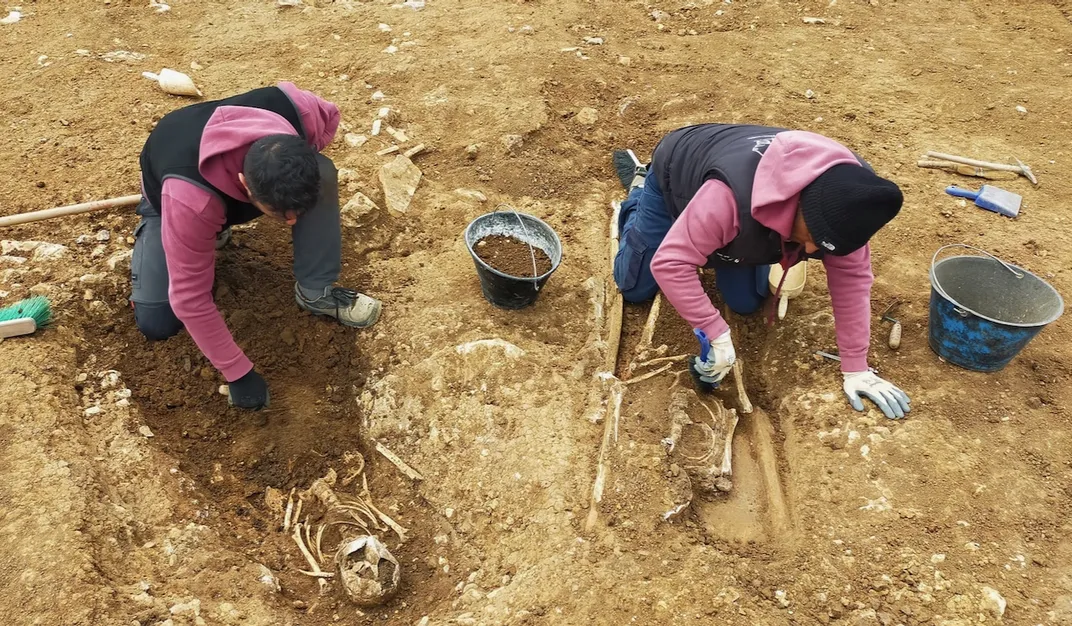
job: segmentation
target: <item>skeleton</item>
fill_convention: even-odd
[[[338,568],[338,576],[351,600],[359,606],[370,607],[383,604],[397,593],[400,583],[400,567],[398,562],[386,547],[373,535],[359,537],[340,546],[335,558]]]
[[[289,533],[310,568],[299,572],[317,579],[321,594],[328,592],[329,580],[339,580],[348,597],[357,605],[367,607],[383,604],[396,594],[400,585],[401,571],[399,563],[375,533],[391,530],[404,542],[408,531],[373,505],[364,471],[364,459],[357,453],[347,456],[349,460],[356,460],[357,465],[342,482],[344,487],[360,476],[362,489],[357,496],[341,496],[333,490],[338,476],[333,469],[312,483],[308,489],[296,495],[292,489],[284,514],[283,529]],[[302,521],[301,512],[313,508],[313,503],[318,503],[323,509],[319,524],[311,523],[309,513]],[[325,557],[324,542],[328,532],[330,538],[338,540],[331,557]]]
[[[615,202],[609,224],[610,239],[608,272],[603,290],[603,305],[595,304],[596,329],[606,328],[602,368],[593,375],[594,384],[589,391],[586,415],[594,424],[604,420],[604,430],[598,460],[596,477],[593,482],[589,513],[586,520],[585,529],[590,533],[595,527],[599,517],[598,506],[601,501],[608,472],[608,457],[611,446],[617,442],[618,425],[624,387],[615,375],[621,337],[624,301],[621,292],[614,287],[613,276],[613,263],[619,247],[618,217],[621,209],[620,203]]]
[[[678,387],[672,394],[668,409],[671,424],[669,436],[661,442],[666,446],[668,456],[673,465],[681,468],[687,484],[685,489],[678,489],[678,503],[663,515],[666,520],[674,519],[688,508],[697,488],[702,494],[713,495],[728,492],[732,487],[732,439],[738,423],[737,411],[733,409],[725,409],[719,401],[713,400],[714,411],[694,390]],[[689,404],[699,404],[706,413],[706,419],[694,420],[689,416]]]

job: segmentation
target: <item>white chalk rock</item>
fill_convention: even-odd
[[[4,240],[0,242],[0,254],[7,255],[14,251],[23,252],[32,252],[32,259],[38,261],[59,258],[65,255],[67,251],[66,247],[62,245],[48,242],[34,241],[22,241]]]
[[[1005,599],[997,590],[987,586],[983,586],[982,591],[983,596],[981,603],[981,608],[988,612],[996,618],[1002,617],[1006,609],[1007,603]]]
[[[201,607],[199,599],[194,598],[187,602],[174,604],[169,610],[172,615],[180,616],[184,615],[199,616]]]
[[[575,118],[577,122],[586,126],[593,126],[598,120],[598,112],[596,109],[589,107],[583,107],[578,113]]]
[[[114,270],[125,267],[125,268],[129,269],[130,261],[134,250],[126,250],[126,251],[115,253],[106,261],[109,269]]]
[[[487,199],[486,195],[479,191],[474,189],[464,188],[458,188],[454,192],[463,197],[475,200],[479,202],[486,202]]]
[[[379,178],[384,192],[385,202],[389,211],[393,214],[404,215],[408,209],[422,175],[421,170],[413,164],[410,159],[399,154],[391,161],[382,166],[379,172]]]
[[[358,192],[341,208],[340,212],[341,220],[344,226],[353,227],[357,227],[364,218],[375,211],[380,209],[372,200],[362,193]]]

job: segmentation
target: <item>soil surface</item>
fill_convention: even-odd
[[[342,200],[356,199],[346,225],[342,282],[385,302],[378,325],[358,332],[299,311],[293,299],[290,235],[284,224],[262,219],[238,228],[218,257],[214,295],[229,327],[270,385],[273,402],[265,425],[215,392],[222,380],[186,335],[151,344],[136,331],[128,301],[133,208],[5,228],[0,266],[0,307],[36,293],[51,297],[57,320],[44,330],[0,343],[0,608],[13,624],[115,625],[542,624],[1072,624],[1072,332],[1067,315],[1050,325],[1002,371],[983,375],[945,364],[927,347],[930,257],[944,244],[969,243],[1033,272],[1069,298],[1072,188],[1072,6],[1065,0],[1004,2],[679,0],[366,1],[170,0],[167,12],[142,0],[25,1],[19,22],[0,24],[1,215],[138,193],[138,151],[161,115],[197,100],[167,95],[140,74],[166,67],[186,72],[210,100],[286,80],[338,103],[344,123],[326,153],[339,167]],[[849,145],[906,193],[904,210],[872,240],[872,366],[912,396],[912,411],[905,421],[888,421],[871,405],[858,414],[844,400],[838,366],[811,353],[836,347],[823,266],[812,262],[807,285],[778,324],[729,315],[754,412],[742,413],[733,436],[732,491],[698,495],[679,518],[663,519],[681,489],[665,447],[673,382],[689,384],[681,361],[657,376],[625,386],[616,421],[604,398],[609,220],[623,192],[611,165],[611,150],[631,147],[645,162],[665,131],[702,121],[757,123],[816,131]],[[401,564],[402,590],[384,607],[358,610],[333,580],[322,593],[283,523],[278,498],[335,470],[341,478],[359,466],[361,454],[372,500],[408,532],[378,534]],[[502,203],[538,217],[560,234],[567,258],[533,307],[499,310],[484,300],[462,235],[467,223]],[[950,183],[977,188],[983,180],[915,166],[927,150],[1032,166],[1040,185],[1012,175],[992,182],[1025,198],[1018,218],[1009,220],[942,193]],[[424,143],[412,160],[423,174],[405,215],[388,214],[378,174],[396,143],[402,152]],[[616,374],[623,381],[656,369],[634,366],[650,304],[628,304]],[[694,353],[696,339],[664,302],[648,358]],[[899,351],[889,350],[879,312],[896,299],[904,336]],[[413,481],[374,449],[383,443],[422,475]],[[715,398],[741,412],[733,385],[722,385]],[[361,492],[358,482],[335,486],[341,499]],[[592,498],[597,466],[602,466],[602,498]]]
[[[497,235],[492,235],[479,240],[474,248],[479,257],[494,268],[508,275],[520,277],[533,277],[542,275],[551,269],[552,263],[549,257],[542,249],[532,246],[513,237]]]

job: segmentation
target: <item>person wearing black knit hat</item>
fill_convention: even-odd
[[[871,237],[898,213],[903,201],[902,193],[896,184],[878,176],[871,170],[856,164],[840,164],[832,167],[821,174],[800,193],[800,213],[814,244],[827,253],[840,256],[855,252],[867,244]]]
[[[873,281],[869,242],[902,208],[903,196],[897,184],[878,176],[866,162],[837,141],[809,132],[750,125],[701,124],[672,131],[657,144],[650,165],[622,175],[622,182],[631,188],[619,216],[620,248],[614,264],[614,279],[627,302],[649,300],[659,290],[698,334],[711,339],[707,358],[695,357],[690,365],[699,381],[706,385],[720,383],[737,357],[727,323],[705,293],[696,268],[714,268],[717,288],[725,304],[740,315],[759,311],[767,296],[770,266],[778,262],[784,270],[808,258],[820,259],[825,267],[832,302],[846,398],[856,410],[864,410],[863,397],[871,399],[888,418],[903,418],[910,410],[909,396],[896,386],[878,377],[867,365],[870,330],[870,292]]]

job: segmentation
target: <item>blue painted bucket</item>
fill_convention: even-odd
[[[989,372],[1001,370],[1047,325],[1057,319],[1063,313],[1063,299],[1051,285],[1023,268],[1007,263],[979,249],[961,243],[941,247],[934,255],[930,271],[931,289],[929,317],[929,345],[938,355],[947,361],[970,370]],[[964,247],[981,253],[986,256],[955,256],[937,260],[938,255],[949,247]]]

